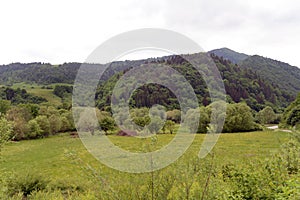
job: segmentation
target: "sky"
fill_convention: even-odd
[[[160,28],[172,30],[183,34],[195,41],[206,51],[218,48],[227,47],[236,51],[252,55],[256,54],[286,62],[292,65],[300,67],[300,57],[298,53],[298,47],[300,43],[300,1],[296,0],[186,0],[93,0],[10,0],[10,1],[0,0],[0,64],[8,64],[14,62],[45,62],[55,64],[67,62],[83,62],[95,48],[108,39],[123,32],[141,28]],[[142,56],[156,56],[160,53],[142,53]]]

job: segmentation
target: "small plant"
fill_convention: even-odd
[[[41,175],[37,174],[31,172],[31,173],[24,174],[20,176],[17,176],[13,178],[10,178],[7,182],[7,193],[11,196],[18,195],[16,194],[21,194],[24,196],[22,197],[27,197],[29,195],[34,192],[39,191],[45,190],[49,181],[43,178]]]

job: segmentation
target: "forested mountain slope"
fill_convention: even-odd
[[[258,111],[267,105],[271,105],[275,108],[280,109],[287,106],[295,97],[287,92],[278,88],[276,84],[266,81],[250,69],[245,69],[233,64],[229,61],[221,58],[213,54],[211,55],[219,70],[223,79],[229,102],[238,102],[245,101],[253,109]],[[201,76],[189,63],[179,56],[167,56],[153,61],[151,62],[162,63],[168,65],[180,72],[189,82],[193,88],[199,100],[199,103],[203,105],[208,105],[210,101],[209,94],[205,83]],[[149,107],[155,104],[161,104],[170,109],[178,108],[179,106],[174,94],[168,89],[156,84],[150,84],[138,89],[134,94],[131,102],[132,106],[142,107],[144,106]],[[102,108],[110,105],[112,91],[116,83],[123,73],[121,73],[113,76],[104,83],[99,86],[98,91],[96,95],[98,108]]]
[[[227,48],[219,48],[221,49],[216,49],[208,52],[208,53],[216,55],[219,57],[223,57],[223,58],[231,61],[232,63],[237,64],[249,57],[250,56],[243,53],[240,53]]]
[[[243,61],[239,64],[242,68],[246,69],[250,69],[254,71],[258,74],[264,79],[270,82],[275,83],[277,84],[280,89],[287,91],[291,94],[295,96],[300,92],[300,69],[294,66],[292,66],[286,63],[267,58],[260,56],[256,55],[248,58]]]
[[[300,69],[291,66],[285,63],[258,56],[249,56],[235,52],[226,48],[211,51],[210,54],[218,68],[224,81],[226,91],[228,96],[227,98],[229,102],[236,102],[245,101],[253,109],[258,111],[267,105],[273,106],[276,109],[282,109],[295,99],[297,93],[300,92]],[[207,105],[210,101],[209,94],[204,81],[196,70],[180,56],[173,55],[156,58],[151,58],[142,60],[126,61],[118,61],[105,65],[110,65],[103,76],[96,94],[98,108],[110,105],[110,98],[111,92],[116,82],[125,71],[139,66],[146,63],[155,63],[168,65],[175,69],[184,76],[190,83],[194,89],[200,104]],[[19,82],[36,83],[42,85],[57,83],[66,83],[73,84],[81,63],[66,63],[59,65],[53,65],[45,63],[31,63],[27,64],[17,63],[0,66],[0,84],[5,85],[11,85]],[[139,107],[144,106],[150,106],[154,104],[158,104],[166,105],[169,109],[178,108],[178,103],[174,95],[166,88],[153,84],[138,89],[132,99],[131,104]],[[106,66],[101,64],[85,64],[91,71]],[[193,54],[193,56],[199,56],[202,54]],[[234,63],[240,61],[240,65]]]

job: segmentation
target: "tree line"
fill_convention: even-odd
[[[94,134],[97,130],[102,131],[106,134],[117,134],[120,130],[117,125],[125,125],[130,120],[141,128],[147,127],[149,132],[162,134],[167,133],[174,134],[183,118],[188,122],[195,120],[195,113],[200,115],[197,133],[207,133],[210,127],[212,108],[212,104],[206,106],[202,106],[197,109],[189,109],[186,113],[182,113],[179,109],[167,110],[162,108],[150,109],[145,107],[141,108],[134,108],[130,109],[130,117],[120,114],[113,117],[111,112],[107,111],[103,111],[96,109],[98,123],[91,122],[90,115],[83,113],[77,113],[80,127],[85,127],[87,132],[88,131]],[[54,107],[48,103],[36,104],[26,104],[12,105],[8,100],[0,100],[0,110],[2,123],[7,123],[8,127],[12,127],[10,134],[10,139],[15,140],[42,138],[62,132],[75,131],[72,109],[67,110],[59,107]],[[299,114],[300,96],[290,105],[282,115],[276,114],[272,108],[268,106],[258,112],[254,112],[245,102],[237,103],[227,103],[226,117],[223,129],[225,133],[241,132],[261,130],[263,124],[280,123],[282,127],[295,127],[299,129],[300,119]],[[136,131],[135,135],[141,130],[131,127],[132,131]]]

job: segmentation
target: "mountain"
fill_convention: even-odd
[[[15,83],[22,82],[35,83],[40,84],[63,83],[73,83],[76,76],[78,70],[81,64],[79,63],[67,63],[60,65],[52,65],[48,63],[41,63],[35,62],[37,63],[25,63],[27,64],[19,63],[14,63],[7,65],[0,65],[0,84],[5,85],[11,85]]]
[[[284,90],[290,93],[291,95],[296,96],[300,91],[300,69],[294,66],[292,66],[286,63],[256,55],[252,56],[251,56],[244,60],[240,63],[238,64],[244,69],[250,69],[257,73],[258,74],[265,80],[271,83],[277,84],[278,87],[282,90]]]
[[[300,92],[300,69],[289,65],[285,63],[259,56],[250,56],[236,52],[226,48],[210,51],[210,55],[216,64],[223,78],[229,102],[236,102],[245,101],[253,109],[258,111],[267,105],[273,106],[275,109],[280,110],[285,107],[296,98],[296,94]],[[116,82],[122,74],[131,68],[134,68],[146,63],[152,63],[165,64],[170,66],[185,76],[194,89],[200,104],[207,105],[210,101],[208,91],[204,82],[199,73],[188,63],[180,56],[173,55],[164,57],[130,61],[119,61],[107,64],[83,64],[92,75],[95,69],[110,65],[100,81],[96,96],[98,106],[102,107],[110,105],[110,93]],[[36,83],[40,85],[45,85],[55,83],[66,83],[70,84],[74,83],[78,70],[82,63],[66,63],[59,65],[52,65],[48,63],[30,63],[26,64],[20,63],[15,63],[7,65],[0,65],[0,84],[5,85],[12,85],[19,82]],[[174,95],[167,88],[163,88],[157,85],[149,85],[138,89],[136,93],[148,100],[146,102],[141,98],[133,98],[131,104],[138,106],[149,106],[153,104],[158,103],[165,105],[170,105],[170,109],[179,107]],[[199,53],[197,54],[192,54],[189,56],[200,56],[203,54]]]
[[[209,54],[213,54],[219,57],[223,57],[223,58],[231,61],[232,63],[237,64],[246,59],[250,56],[243,53],[239,53],[230,49],[226,48],[219,48],[221,49],[216,49],[208,52]]]
[[[211,56],[222,76],[227,94],[227,98],[229,102],[239,102],[244,101],[253,109],[257,111],[261,110],[267,105],[272,106],[275,110],[279,111],[281,110],[294,100],[294,96],[290,95],[287,91],[279,89],[277,85],[264,80],[256,73],[250,69],[240,67],[221,57],[211,54]],[[198,99],[200,105],[208,105],[210,102],[209,93],[206,85],[200,74],[185,60],[178,56],[168,56],[150,61],[157,64],[164,64],[170,66],[184,76],[193,88]],[[156,104],[164,105],[169,109],[178,109],[179,105],[174,94],[169,90],[161,85],[153,84],[148,84],[136,90],[131,99],[130,104],[133,107],[150,107]],[[112,94],[113,89],[123,72],[121,72],[116,74],[99,86],[96,95],[96,103],[99,108],[102,109],[110,106],[112,98],[122,98],[122,93],[118,93],[118,97],[114,97]],[[119,91],[127,91],[134,82],[131,82],[127,84],[123,84],[123,88],[117,90]],[[155,76],[159,77],[162,76],[162,80],[165,75],[163,74],[158,74]],[[183,94],[186,88],[180,88],[180,89]],[[201,54],[197,54],[193,56],[201,56]],[[137,76],[143,76],[143,74],[138,74]]]
[[[58,65],[52,65],[48,63],[41,63],[37,62],[35,63],[25,63],[27,64],[19,63],[14,63],[7,65],[0,65],[0,84],[5,85],[10,85],[21,82],[34,83],[45,85],[55,83],[63,83],[72,84],[76,77],[78,70],[83,63],[66,63]],[[137,61],[118,61],[109,63],[109,67],[103,75],[102,77],[102,81],[106,80],[114,74],[132,67],[140,66],[145,60],[139,60]],[[84,67],[89,69],[91,71],[95,70],[100,67],[100,68],[105,66],[101,64],[86,64],[85,62]]]

